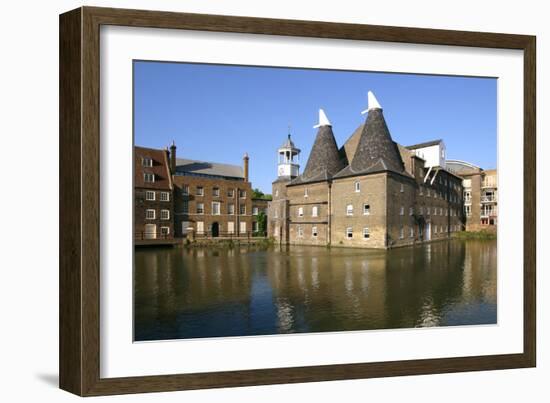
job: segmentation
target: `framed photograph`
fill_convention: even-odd
[[[536,251],[535,36],[84,7],[60,15],[60,388],[84,396],[534,367],[536,363],[535,284]]]

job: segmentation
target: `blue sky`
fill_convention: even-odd
[[[318,108],[323,108],[332,124],[339,147],[366,118],[359,113],[367,107],[367,90],[374,92],[384,111],[384,115],[394,141],[406,145],[442,138],[447,145],[447,158],[465,160],[486,168],[496,168],[496,150],[497,116],[496,111],[497,79],[382,73],[231,66],[135,61],[134,66],[134,112],[135,144],[155,148],[163,148],[176,140],[178,157],[242,165],[242,155],[247,151],[250,156],[250,175],[253,186],[271,194],[271,183],[277,176],[277,149],[286,138],[289,126],[295,145],[301,149],[301,171],[304,167],[317,131],[311,127],[318,122]]]

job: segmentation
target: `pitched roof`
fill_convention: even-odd
[[[422,148],[431,146],[438,145],[442,142],[442,139],[436,139],[438,140],[434,140],[426,142],[408,146],[405,147],[412,150],[413,149],[415,149]]]
[[[167,151],[163,150],[134,146],[134,187],[139,188],[155,189],[170,190],[172,187],[171,177],[169,167]],[[154,182],[145,182],[145,173],[152,174],[154,175]],[[144,166],[143,159],[151,159],[151,166]]]
[[[362,131],[363,131],[364,123],[360,124],[346,141],[339,151],[341,157],[345,162],[346,165],[352,162],[355,153],[358,146]]]
[[[332,129],[331,125],[321,125],[319,129],[305,168],[302,174],[292,181],[290,185],[304,183],[321,181],[330,179],[333,175],[340,171],[345,165],[341,159],[339,153]]]
[[[288,148],[297,150],[299,151],[295,146],[294,142],[291,139],[291,134],[289,133],[286,140],[285,141],[281,146],[280,149],[284,148]]]
[[[334,177],[342,177],[386,171],[391,171],[405,175],[404,166],[397,146],[392,139],[386,124],[381,107],[374,107],[369,109],[367,118],[362,130],[358,145],[352,160],[350,164]]]
[[[231,178],[244,179],[244,174],[242,166],[213,162],[209,162],[180,158],[176,158],[176,174],[185,175],[185,174],[192,175],[201,175],[222,177]]]

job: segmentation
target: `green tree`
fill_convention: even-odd
[[[267,215],[262,211],[260,212],[259,212],[257,220],[258,224],[258,232],[263,235],[267,233]]]

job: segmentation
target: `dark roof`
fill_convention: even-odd
[[[353,158],[359,142],[364,125],[364,122],[355,129],[355,130],[340,149],[339,152],[346,165],[352,162]]]
[[[134,187],[141,188],[164,190],[169,190],[172,188],[172,184],[168,161],[168,154],[166,150],[163,150],[134,146]],[[144,173],[154,174],[154,182],[145,182],[144,177]],[[144,158],[151,159],[151,166],[144,166],[143,161]]]
[[[316,182],[330,179],[335,174],[341,170],[345,165],[340,156],[331,126],[326,125],[320,126],[305,168],[302,174],[292,181],[291,184],[298,184],[310,182]]]
[[[408,146],[406,146],[406,148],[411,149],[415,149],[427,147],[435,145],[439,145],[442,141],[442,139],[436,139],[438,140],[434,140],[426,142]]]
[[[397,145],[392,139],[386,124],[383,114],[382,109],[371,109],[368,113],[367,119],[362,131],[356,151],[350,164],[335,176],[335,178],[386,171],[391,171],[401,174],[405,174],[404,166]]]
[[[206,176],[211,176],[227,178],[244,179],[243,168],[240,166],[214,162],[209,162],[193,160],[181,158],[176,158],[176,175],[185,175],[183,174]]]

